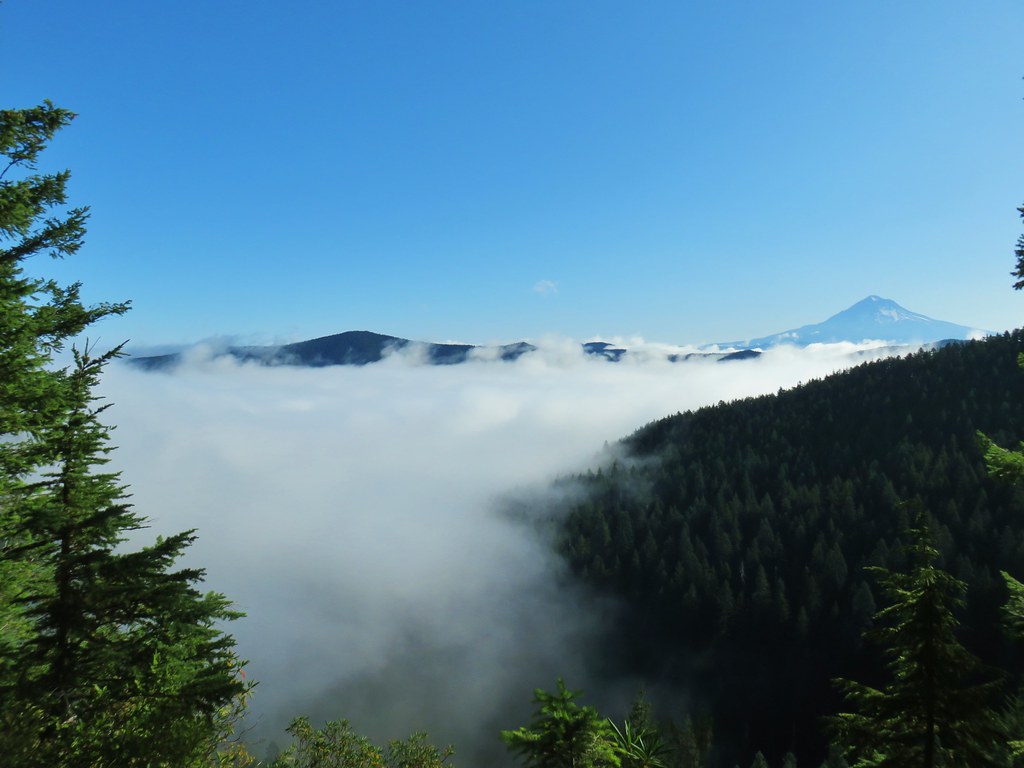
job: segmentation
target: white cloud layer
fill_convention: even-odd
[[[207,587],[226,593],[249,616],[230,627],[258,685],[253,703],[258,732],[279,739],[280,728],[295,714],[351,719],[356,728],[383,740],[426,728],[440,740],[454,740],[465,765],[503,754],[496,731],[525,721],[533,687],[551,687],[559,674],[573,687],[589,687],[584,655],[587,634],[599,630],[600,609],[556,585],[557,563],[531,533],[499,513],[499,500],[510,492],[535,493],[556,476],[597,464],[601,447],[662,416],[716,401],[775,391],[847,366],[858,349],[850,345],[773,350],[758,359],[731,363],[696,361],[672,365],[651,354],[618,364],[583,358],[576,343],[548,344],[517,362],[477,361],[455,366],[425,367],[399,355],[368,367],[265,368],[200,358],[171,374],[141,372],[119,364],[108,369],[101,390],[115,404],[107,416],[115,424],[113,464],[131,487],[137,511],[152,519],[142,539],[187,528],[199,529],[188,562],[208,568]]]

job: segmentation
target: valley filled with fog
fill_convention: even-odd
[[[672,364],[653,354],[614,364],[584,356],[574,343],[551,342],[516,362],[477,361],[455,366],[427,366],[400,354],[374,365],[318,368],[264,367],[197,355],[171,373],[147,373],[119,363],[106,370],[100,391],[113,405],[104,418],[116,427],[111,466],[122,472],[136,508],[152,525],[132,539],[137,544],[190,527],[199,531],[185,564],[207,568],[207,588],[225,593],[247,616],[230,626],[249,676],[257,681],[249,722],[252,738],[286,743],[281,730],[294,715],[350,719],[357,730],[384,740],[424,729],[468,758],[504,753],[497,729],[512,727],[529,714],[532,689],[551,686],[557,675],[613,710],[635,693],[627,680],[614,690],[595,681],[580,649],[600,634],[602,619],[614,606],[598,604],[560,580],[560,564],[542,537],[502,512],[509,497],[546,506],[552,480],[611,460],[615,441],[653,419],[706,404],[777,391],[883,354],[882,350],[846,345],[771,348],[758,359],[720,363],[704,359]]]

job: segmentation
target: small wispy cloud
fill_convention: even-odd
[[[533,291],[545,296],[556,296],[558,293],[557,283],[551,280],[543,279],[535,283],[533,287]]]

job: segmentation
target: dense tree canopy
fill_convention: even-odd
[[[801,762],[821,763],[828,743],[819,722],[842,704],[830,680],[841,676],[881,685],[885,660],[860,638],[881,603],[880,587],[867,567],[904,569],[903,532],[912,527],[904,499],[933,511],[938,564],[967,585],[964,643],[988,662],[1019,674],[1021,663],[1000,630],[1000,611],[1007,592],[999,570],[1024,575],[1024,487],[990,478],[976,431],[983,430],[998,444],[1016,444],[1024,434],[1024,401],[1016,358],[1024,348],[1024,335],[1016,332],[978,342],[952,343],[938,350],[869,364],[774,395],[715,406],[653,422],[623,442],[626,458],[578,479],[585,491],[561,523],[561,550],[577,575],[600,590],[623,598],[622,618],[609,639],[608,654],[616,673],[674,685],[687,694],[697,716],[712,716],[723,765],[748,764],[759,748],[774,765],[791,749]]]

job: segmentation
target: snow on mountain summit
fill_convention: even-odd
[[[900,344],[927,343],[950,339],[966,339],[989,335],[988,331],[939,320],[906,309],[893,300],[871,295],[822,322],[746,341],[719,345],[747,349],[772,347],[781,344],[804,346],[814,343],[825,343],[877,341]]]

